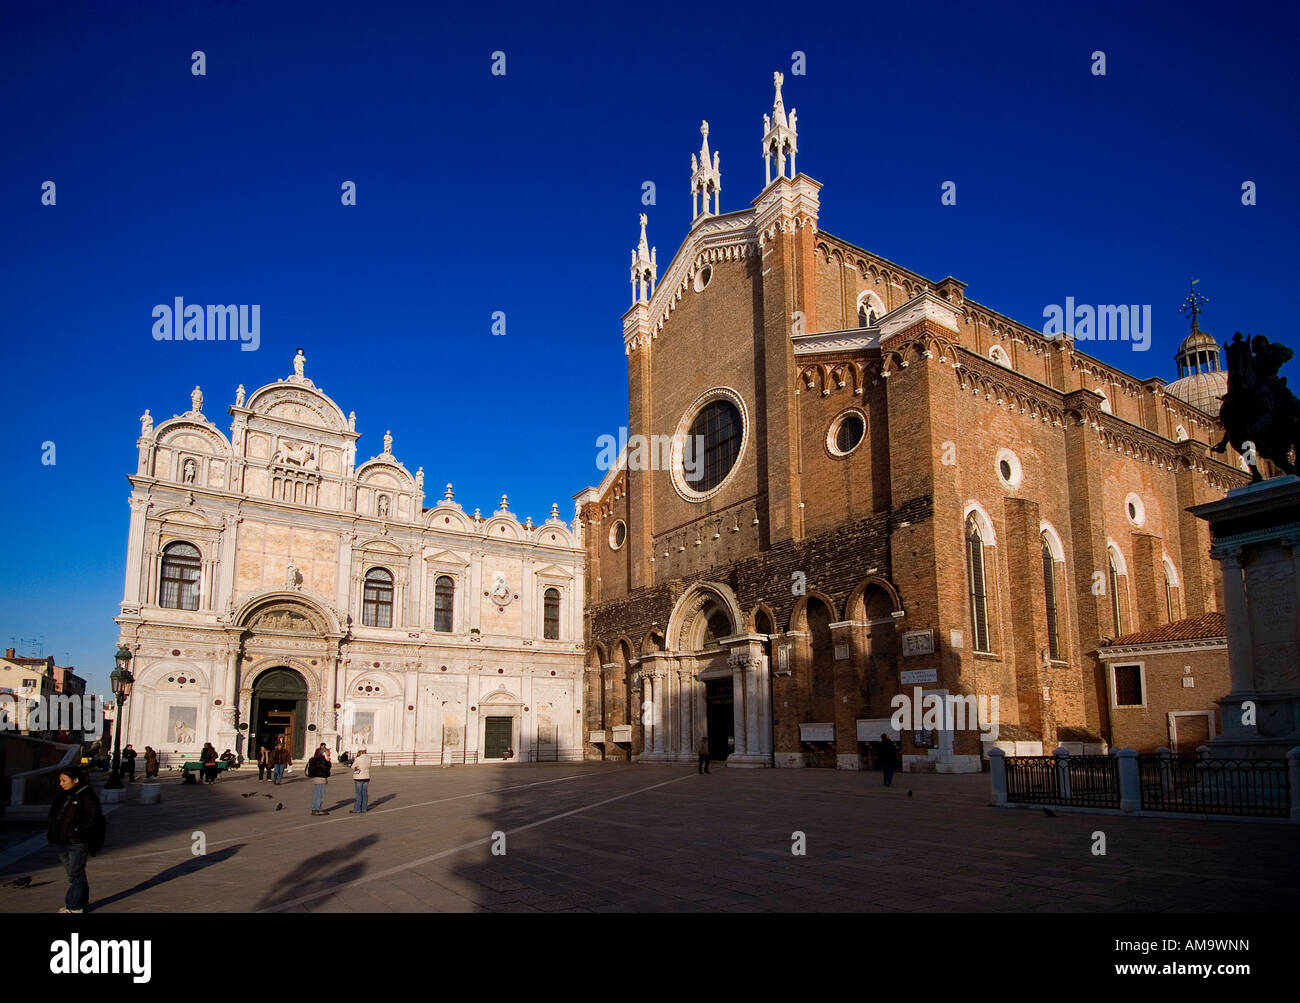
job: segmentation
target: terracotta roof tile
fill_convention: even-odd
[[[1223,614],[1218,612],[1210,612],[1187,618],[1154,628],[1127,634],[1115,639],[1111,646],[1128,645],[1155,644],[1226,636],[1226,622]]]

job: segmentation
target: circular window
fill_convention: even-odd
[[[1135,493],[1129,493],[1125,500],[1125,512],[1128,519],[1134,526],[1140,527],[1144,525],[1145,521],[1145,513],[1144,506],[1140,498]]]
[[[626,525],[622,520],[618,520],[611,528],[609,536],[609,544],[611,549],[616,550],[620,549],[626,539]]]
[[[998,452],[996,459],[996,467],[998,475],[1004,485],[1010,488],[1015,488],[1019,486],[1022,480],[1023,473],[1019,460],[1013,452],[1007,449],[1003,449]]]
[[[860,411],[852,410],[844,413],[831,423],[827,438],[827,448],[834,456],[844,456],[854,451],[865,436],[865,417]]]
[[[696,292],[702,292],[711,280],[712,274],[712,270],[710,265],[705,265],[696,272],[693,287]]]
[[[675,488],[682,497],[692,501],[702,501],[716,493],[737,467],[747,441],[748,421],[744,402],[738,394],[728,388],[716,388],[703,394],[681,420],[672,440],[672,477]]]

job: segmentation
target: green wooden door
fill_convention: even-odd
[[[512,717],[486,717],[485,722],[485,742],[484,759],[499,759],[503,757],[507,748],[511,745],[512,735]]]

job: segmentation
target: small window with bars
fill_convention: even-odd
[[[1118,665],[1114,667],[1115,693],[1115,703],[1117,707],[1126,706],[1142,706],[1144,702],[1144,696],[1142,684],[1142,671],[1140,665]]]

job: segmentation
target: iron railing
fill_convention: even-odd
[[[1119,808],[1120,796],[1117,759],[1107,756],[1084,756],[1050,757],[1006,757],[1007,801],[1022,803],[1051,804],[1100,808]]]
[[[1155,754],[1138,756],[1142,808],[1157,811],[1286,818],[1290,814],[1290,797],[1287,762],[1278,760],[1226,759],[1202,757],[1198,754]]]

